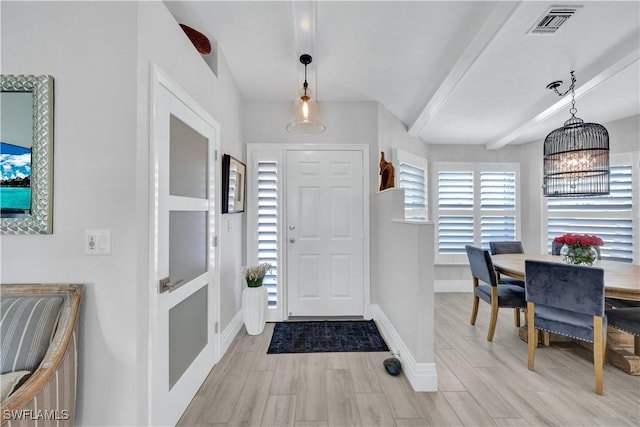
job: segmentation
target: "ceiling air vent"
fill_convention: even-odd
[[[555,34],[561,26],[571,17],[576,13],[581,6],[551,6],[540,19],[539,18],[529,32],[531,34]]]

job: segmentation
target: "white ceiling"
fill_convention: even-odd
[[[561,98],[545,87],[551,81],[564,80],[561,92],[568,88],[571,69],[576,71],[577,116],[588,122],[601,123],[640,114],[640,1],[589,1],[575,2],[522,1],[321,1],[164,1],[176,20],[202,32],[219,45],[244,98],[248,100],[294,100],[302,83],[304,69],[297,58],[303,53],[311,53],[313,61],[309,68],[309,84],[317,101],[378,101],[407,126],[409,133],[429,143],[448,144],[483,144],[492,149],[539,140],[569,118],[569,95]],[[579,5],[578,11],[553,35],[532,35],[527,33],[551,5]]]

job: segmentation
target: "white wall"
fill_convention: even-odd
[[[320,134],[300,136],[288,133],[285,128],[290,119],[293,102],[293,97],[291,102],[285,101],[278,102],[256,101],[249,101],[245,104],[243,134],[246,143],[282,143],[293,142],[297,143],[366,144],[377,141],[377,102],[319,102],[318,106],[321,116],[321,121],[326,127],[326,131]]]
[[[428,160],[428,145],[421,140],[410,136],[407,132],[405,125],[383,106],[378,103],[378,143],[377,150],[372,150],[376,156],[375,171],[375,188],[378,189],[380,184],[379,165],[380,152],[385,152],[385,160],[393,162],[397,166],[397,161],[393,157],[392,150],[399,148],[411,153],[422,157]],[[376,257],[377,252],[375,248],[384,243],[379,241],[380,234],[380,230],[377,231],[372,224],[371,242],[372,254],[371,266],[376,266],[380,261]],[[371,274],[371,299],[372,303],[379,303],[379,277],[375,274]],[[378,209],[371,209],[371,223],[374,224],[379,224]],[[398,179],[396,176],[396,185]]]
[[[538,143],[531,143],[522,145],[518,147],[518,160],[520,163],[520,183],[521,221],[522,225],[521,230],[521,239],[526,252],[544,253],[547,249],[541,237],[546,226],[543,222],[543,211],[546,207],[542,191],[543,171],[543,151],[542,140]]]
[[[610,150],[612,154],[635,152],[640,151],[640,115],[633,116],[603,124],[609,133],[610,141]]]
[[[242,151],[240,122],[242,102],[224,59],[220,57],[219,78],[215,77],[161,2],[5,2],[0,3],[2,24],[2,74],[51,74],[54,79],[54,146],[53,235],[2,236],[0,280],[4,283],[70,282],[87,284],[80,319],[77,425],[146,425],[146,415],[148,239],[148,202],[149,198],[148,125],[149,60],[155,62],[220,122],[222,131],[222,151],[241,157]],[[229,250],[222,251],[221,266],[232,265],[230,276],[237,275],[221,285],[222,320],[229,320],[239,309],[238,293],[242,250],[236,243],[244,241],[242,226],[227,232],[221,228],[221,246],[228,243]],[[84,229],[112,229],[112,256],[86,256],[83,249]]]
[[[136,420],[136,310],[136,187],[131,184],[136,182],[136,44],[136,5],[132,3],[18,3],[2,1],[2,74],[51,74],[54,79],[54,128],[53,235],[15,235],[2,237],[2,283],[59,282],[85,283],[86,287],[81,313],[79,348],[79,386],[77,423],[82,424],[130,424]],[[112,229],[112,256],[84,256],[84,229]]]
[[[381,324],[392,351],[399,353],[399,357],[405,367],[405,372],[415,391],[437,391],[437,385],[433,347],[434,336],[433,259],[433,223],[404,221],[404,189],[392,188],[377,193],[372,202],[372,209],[378,213],[372,227],[372,233],[380,244],[373,248],[372,277],[377,277],[379,298],[377,303],[383,313]],[[391,326],[392,331],[385,330],[387,319]]]
[[[389,111],[383,105],[379,105],[378,112],[378,156],[380,151],[384,151],[386,160],[392,159],[395,164],[395,160],[391,155],[391,150],[399,148],[416,155],[424,158],[428,158],[428,151],[429,145],[424,142],[420,139],[411,137],[407,132],[406,126]]]

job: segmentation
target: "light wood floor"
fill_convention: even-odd
[[[527,371],[527,345],[518,338],[511,310],[501,310],[493,344],[486,341],[490,305],[481,302],[476,326],[470,326],[471,294],[459,293],[436,293],[435,316],[435,344],[439,391],[432,393],[415,393],[404,375],[393,377],[385,373],[382,362],[390,353],[330,353],[266,355],[274,325],[270,324],[261,336],[248,336],[243,328],[224,357],[214,368],[180,421],[181,426],[444,426],[627,426],[640,425],[640,377],[630,376],[607,363],[604,370],[604,397],[594,394],[593,365],[589,351],[569,343],[536,349],[536,372]]]

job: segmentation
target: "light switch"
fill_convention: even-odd
[[[102,230],[85,230],[85,254],[90,255],[111,255],[111,230],[104,229]]]

